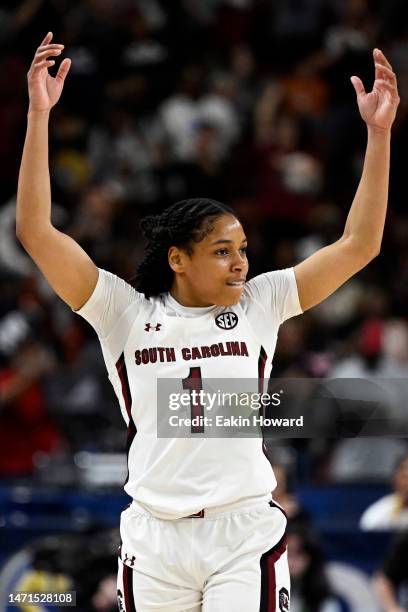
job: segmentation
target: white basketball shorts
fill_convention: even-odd
[[[122,544],[119,550],[118,593],[119,610],[123,612],[200,612],[288,612],[290,584],[287,561],[285,531],[287,522],[283,510],[273,502],[266,500],[261,502],[240,502],[226,506],[204,510],[204,516],[173,520],[157,519],[135,502],[121,514],[121,532]]]

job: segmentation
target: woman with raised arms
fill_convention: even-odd
[[[63,45],[52,42],[52,33],[48,33],[36,52],[28,74],[29,103],[27,132],[19,177],[17,205],[17,237],[58,295],[94,327],[101,344],[106,366],[128,428],[128,478],[125,489],[134,501],[121,515],[121,546],[118,577],[118,594],[120,610],[144,612],[153,611],[255,612],[259,610],[289,610],[290,587],[285,544],[286,516],[270,495],[277,484],[259,438],[208,439],[201,429],[199,437],[159,439],[157,435],[156,391],[158,378],[178,378],[181,389],[200,389],[204,378],[268,378],[280,323],[318,304],[371,261],[380,251],[387,208],[391,129],[399,102],[396,77],[382,51],[374,49],[375,79],[373,90],[367,94],[359,77],[351,77],[360,113],[367,126],[367,148],[362,176],[341,237],[292,268],[266,273],[246,281],[248,266],[245,231],[233,210],[219,202],[202,197],[177,202],[160,215],[142,220],[142,230],[147,240],[146,254],[138,266],[134,286],[97,266],[77,243],[52,225],[48,149],[48,130],[51,108],[58,103],[71,62],[64,58],[54,78],[47,72],[63,52]]]

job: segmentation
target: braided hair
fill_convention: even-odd
[[[169,291],[173,281],[174,274],[168,262],[168,251],[171,246],[184,248],[191,256],[193,244],[201,241],[213,230],[215,218],[227,214],[231,214],[236,217],[235,212],[230,207],[215,200],[206,198],[193,198],[180,201],[170,206],[161,215],[148,216],[142,219],[140,224],[143,234],[147,240],[144,256],[137,269],[134,284],[137,291],[144,293],[147,298]]]

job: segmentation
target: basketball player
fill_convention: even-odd
[[[341,238],[292,268],[270,272],[247,281],[246,233],[232,210],[218,202],[200,197],[175,204],[159,216],[147,218],[141,225],[149,244],[138,269],[135,289],[117,276],[98,268],[78,244],[52,226],[50,215],[50,186],[48,164],[48,126],[50,110],[59,100],[71,61],[64,58],[54,79],[47,71],[64,50],[62,45],[52,43],[52,33],[48,33],[36,52],[28,74],[29,102],[28,125],[19,179],[17,209],[17,236],[59,296],[93,326],[100,340],[106,366],[128,428],[128,479],[125,489],[134,501],[122,514],[118,590],[119,608],[128,612],[166,611],[243,612],[289,610],[289,580],[285,543],[286,517],[270,497],[276,483],[260,439],[157,438],[156,407],[157,378],[175,378],[184,381],[191,379],[269,377],[279,324],[319,303],[372,260],[380,251],[387,204],[391,129],[399,101],[395,73],[380,50],[374,50],[375,81],[372,93],[366,93],[360,78],[352,77],[360,113],[367,125],[368,143],[362,177]]]

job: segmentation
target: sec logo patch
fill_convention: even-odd
[[[225,330],[235,328],[238,322],[238,317],[235,313],[231,312],[225,312],[215,317],[215,322],[218,327]]]

